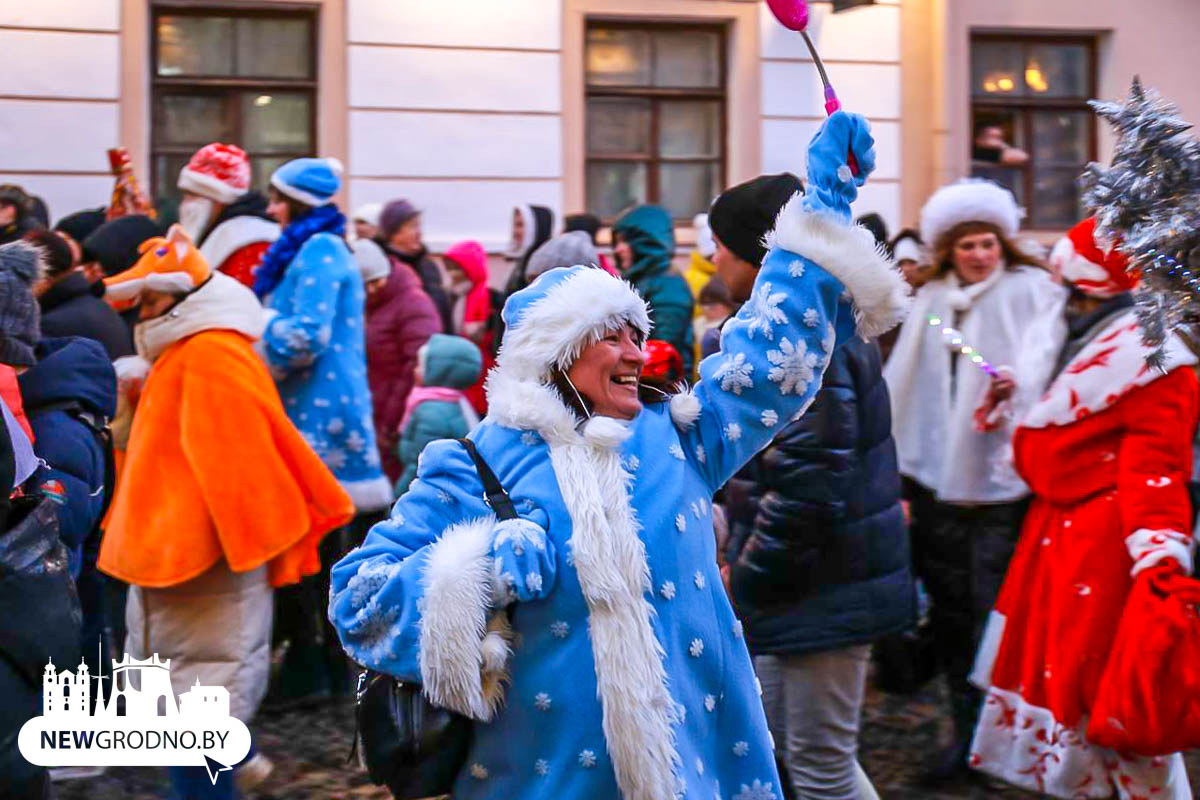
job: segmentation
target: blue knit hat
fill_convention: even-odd
[[[328,204],[341,187],[341,177],[345,168],[337,158],[299,158],[288,162],[279,167],[271,177],[271,185],[280,192],[309,206],[318,207]]]

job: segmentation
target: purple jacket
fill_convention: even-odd
[[[395,453],[399,435],[398,430],[414,380],[418,351],[434,333],[441,333],[441,322],[435,305],[422,288],[420,280],[412,269],[403,263],[391,258],[392,272],[383,288],[366,299],[366,338],[368,378],[374,406],[374,421],[384,470],[391,481],[395,482],[404,470]]]

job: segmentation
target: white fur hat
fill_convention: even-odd
[[[929,198],[921,212],[920,227],[921,237],[928,247],[936,248],[942,236],[958,224],[975,221],[993,224],[1008,238],[1017,234],[1024,211],[1017,204],[1011,192],[990,181],[978,179],[966,179],[943,187]]]

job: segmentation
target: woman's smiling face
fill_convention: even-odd
[[[645,358],[641,346],[641,335],[631,325],[625,325],[584,348],[579,357],[566,373],[572,384],[593,405],[593,414],[629,420],[637,416],[642,407],[638,394],[638,385]]]

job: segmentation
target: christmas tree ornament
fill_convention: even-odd
[[[1111,166],[1090,163],[1082,178],[1084,202],[1097,219],[1097,239],[1114,245],[1129,258],[1129,272],[1140,273],[1143,282],[1135,292],[1136,308],[1145,343],[1153,350],[1147,361],[1153,366],[1162,366],[1165,340],[1171,332],[1200,322],[1200,142],[1187,133],[1192,126],[1178,115],[1176,107],[1134,78],[1129,96],[1122,102],[1090,102],[1095,112],[1115,129],[1118,137]]]
[[[768,8],[776,18],[785,28],[800,33],[817,69],[824,88],[825,109],[828,116],[841,109],[842,105],[830,81],[824,65],[807,31],[809,16],[807,0],[766,0]],[[853,175],[857,176],[860,172],[854,153],[848,153],[847,163]]]

